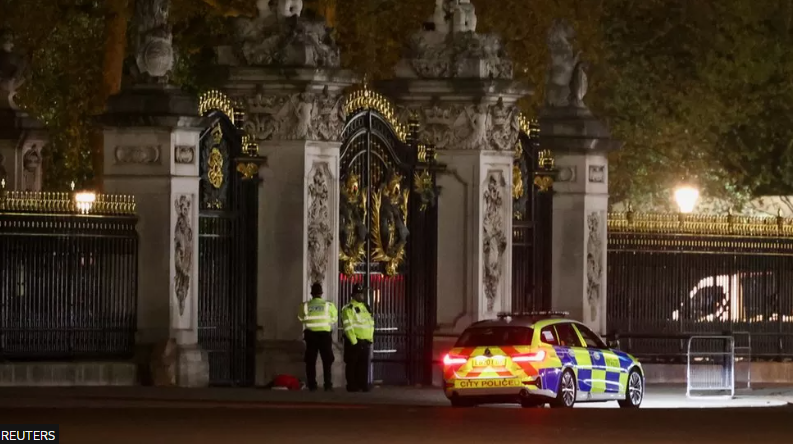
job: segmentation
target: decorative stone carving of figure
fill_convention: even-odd
[[[287,17],[300,16],[303,8],[303,0],[278,0],[278,11],[279,15],[283,17]]]
[[[448,34],[449,30],[449,24],[447,18],[447,11],[445,6],[446,0],[436,0],[436,5],[431,21],[434,25],[434,31],[443,34]]]
[[[459,0],[454,10],[453,15],[452,29],[454,33],[465,32],[476,32],[477,18],[474,5],[470,4],[470,0]]]
[[[296,98],[294,97],[290,98],[296,118],[295,126],[292,132],[292,137],[296,139],[302,139],[311,137],[312,123],[312,117],[315,108],[314,99],[310,94],[306,93],[302,93]]]
[[[22,177],[23,187],[21,188],[25,191],[39,191],[39,177],[42,158],[37,145],[32,145],[23,156],[22,163],[23,168]]]
[[[584,61],[579,61],[576,65],[573,72],[570,84],[570,96],[569,100],[571,105],[577,108],[587,108],[583,101],[583,100],[587,92],[588,84],[588,80],[586,71],[588,68],[588,63]]]
[[[187,196],[183,195],[176,199],[175,204],[176,216],[177,218],[174,230],[174,252],[175,270],[174,285],[180,313],[180,315],[184,315],[185,302],[188,296],[191,280],[193,249],[193,231],[190,215],[191,215],[192,199]]]
[[[137,34],[136,63],[140,80],[149,81],[156,83],[167,83],[167,77],[173,67],[174,59],[171,28],[168,22],[170,5],[170,0],[136,0],[136,6],[135,19],[137,23]]]
[[[474,109],[470,107],[464,108],[464,114],[458,118],[457,127],[462,119],[466,120],[470,130],[467,136],[463,137],[460,141],[460,149],[480,149],[487,146],[488,138],[488,133],[491,123],[491,117],[487,105],[481,104]]]
[[[548,33],[547,41],[551,57],[551,64],[548,73],[546,92],[546,105],[552,107],[564,107],[569,105],[570,93],[570,85],[573,71],[580,58],[580,52],[574,54],[571,42],[575,35],[573,28],[566,22],[562,20],[555,20]]]
[[[7,93],[7,102],[12,109],[19,109],[14,100],[19,89],[25,81],[24,75],[27,64],[24,58],[18,54],[14,52],[14,45],[12,37],[9,33],[4,33],[2,37],[3,46],[0,52],[0,89]]]

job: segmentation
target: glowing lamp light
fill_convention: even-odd
[[[698,189],[688,186],[683,186],[676,189],[674,194],[675,200],[678,206],[680,213],[688,214],[693,212],[699,199],[700,194]]]
[[[96,194],[91,192],[79,192],[81,193],[76,193],[74,199],[78,210],[81,214],[85,214],[89,213],[92,207],[96,200]]]

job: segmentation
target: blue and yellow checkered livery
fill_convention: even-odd
[[[639,407],[644,388],[644,376],[640,363],[629,354],[609,348],[593,333],[580,323],[556,317],[548,319],[536,319],[515,323],[509,319],[476,323],[467,329],[455,347],[443,359],[444,394],[456,405],[468,401],[476,403],[519,401],[523,404],[561,403],[569,407],[575,402],[618,400],[622,406]],[[489,344],[476,343],[472,346],[463,339],[470,330],[474,332],[499,329],[511,329],[507,337],[511,334],[516,344],[495,343]],[[573,397],[571,402],[565,402],[564,392]],[[520,331],[525,331],[527,336],[520,336]]]

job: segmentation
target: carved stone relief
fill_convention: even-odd
[[[179,145],[174,147],[174,159],[176,163],[181,164],[192,164],[195,159],[195,147],[188,145]]]
[[[407,116],[412,114],[418,117],[420,125],[420,132],[423,139],[435,145],[437,149],[490,150],[511,150],[517,142],[519,132],[518,109],[514,106],[506,106],[501,99],[494,105],[451,105],[441,106],[436,104],[428,107],[413,107],[400,109],[406,122]]]
[[[587,297],[590,310],[590,320],[594,322],[597,321],[602,298],[601,287],[603,268],[602,260],[603,256],[603,244],[601,234],[603,227],[603,220],[602,212],[596,211],[592,211],[587,218],[588,234],[586,248],[586,257]]]
[[[483,196],[484,210],[482,246],[483,252],[483,273],[484,291],[487,301],[487,311],[492,313],[498,294],[498,289],[503,271],[503,255],[507,246],[507,239],[504,227],[504,209],[506,184],[500,172],[491,172],[488,176]]]
[[[589,182],[594,183],[605,183],[605,166],[599,165],[589,165]]]
[[[560,167],[558,170],[558,174],[555,182],[575,182],[577,175],[577,168],[574,166],[567,167]]]
[[[329,29],[323,21],[308,19],[301,16],[303,5],[301,0],[278,0],[275,16],[266,1],[260,1],[256,3],[260,14],[255,18],[238,18],[235,23],[235,35],[237,43],[234,48],[237,58],[252,66],[263,66],[274,65],[336,68],[340,66],[340,53]]]
[[[477,19],[474,6],[467,0],[437,0],[434,15],[429,19],[435,30],[420,32],[411,36],[409,43],[408,65],[417,76],[423,78],[479,78],[483,76],[487,78],[509,79],[513,78],[513,64],[506,56],[501,39],[495,35],[476,33]]]
[[[346,118],[343,108],[343,96],[339,94],[330,94],[326,86],[322,93],[317,94],[307,92],[289,95],[271,95],[259,94],[241,99],[246,105],[247,118],[245,125],[246,130],[260,140],[311,140],[336,141],[340,139]]]
[[[151,146],[119,146],[115,148],[115,158],[117,164],[155,164],[160,162],[161,147],[159,146],[149,145]]]
[[[307,237],[308,241],[308,273],[309,283],[323,283],[326,277],[329,260],[329,250],[334,238],[334,234],[331,228],[329,193],[329,179],[327,163],[315,163],[310,174],[311,181],[308,187],[309,202],[307,219],[308,223]]]
[[[176,198],[174,203],[176,212],[176,222],[174,230],[174,263],[175,267],[174,286],[180,316],[183,316],[187,298],[188,298],[190,289],[192,274],[193,252],[193,236],[192,213],[193,197],[190,195],[181,195]]]

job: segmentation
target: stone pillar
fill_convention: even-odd
[[[612,140],[607,129],[586,110],[566,109],[545,109],[540,119],[540,143],[543,149],[550,149],[554,154],[558,175],[554,184],[553,211],[552,270],[552,309],[567,311],[573,319],[581,320],[596,332],[606,334],[607,213],[608,209],[608,152],[619,147],[619,143]]]
[[[548,32],[547,39],[551,61],[545,92],[545,104],[540,114],[540,148],[552,151],[556,159],[557,177],[554,183],[552,261],[552,309],[570,312],[571,317],[585,323],[596,332],[606,334],[606,306],[608,178],[608,152],[619,147],[620,143],[613,140],[606,126],[595,117],[584,102],[588,86],[587,70],[588,64],[573,47],[575,30],[564,20],[555,20]]]
[[[415,115],[420,124],[420,140],[435,145],[440,163],[447,167],[446,173],[439,175],[438,223],[437,318],[434,359],[440,359],[459,333],[474,321],[495,317],[498,312],[510,311],[512,299],[512,183],[514,148],[518,142],[519,118],[516,101],[532,92],[530,88],[513,80],[513,65],[504,55],[502,43],[496,35],[477,34],[475,6],[467,2],[436,2],[436,11],[430,19],[432,25],[413,35],[410,41],[408,55],[394,68],[397,79],[381,84],[383,91],[398,102],[402,109],[401,121]]]
[[[338,290],[338,264],[339,146],[338,142],[307,140],[268,140],[260,143],[260,152],[267,157],[271,167],[263,171],[264,181],[260,196],[259,277],[258,319],[262,327],[261,336],[266,351],[258,357],[257,375],[263,383],[280,373],[304,375],[302,334],[303,328],[297,317],[300,304],[311,298],[309,291],[312,283],[319,282],[325,291],[324,298],[339,305]],[[344,386],[344,371],[340,345],[336,344],[336,359],[333,374],[334,386]],[[317,364],[318,383],[322,384],[321,360]]]
[[[138,343],[145,352],[144,362],[151,362],[154,382],[158,385],[203,386],[208,385],[208,364],[206,354],[198,348],[198,247],[199,185],[198,147],[202,124],[196,100],[170,87],[152,86],[131,89],[111,98],[104,120],[104,184],[106,192],[133,195],[136,199],[139,219],[138,320]]]
[[[431,19],[434,30],[417,32],[410,40],[409,55],[395,67],[397,80],[382,83],[383,91],[402,105],[402,121],[413,115],[419,119],[421,141],[436,145],[439,162],[447,167],[447,173],[437,179],[441,192],[438,203],[439,218],[438,269],[438,326],[441,333],[457,333],[474,321],[495,316],[499,311],[510,311],[512,295],[512,168],[515,146],[518,142],[519,118],[516,101],[532,92],[530,88],[514,81],[512,62],[503,56],[502,43],[496,35],[477,34],[475,8],[471,3],[436,2],[436,10]]]
[[[257,356],[257,383],[265,383],[278,373],[305,376],[303,332],[297,317],[300,304],[310,298],[309,289],[314,281],[322,284],[326,299],[338,304],[339,219],[339,148],[345,121],[342,90],[357,81],[351,73],[340,69],[339,51],[324,21],[301,16],[301,2],[279,2],[277,10],[271,10],[266,1],[257,2],[258,17],[238,21],[237,46],[218,48],[218,60],[229,67],[229,78],[222,92],[243,105],[246,114],[245,130],[258,140],[261,154],[268,158],[269,168],[260,170],[264,183],[260,193],[259,230],[259,282],[258,315],[260,352]],[[337,343],[333,379],[336,386],[344,386],[344,370],[340,344]],[[318,359],[318,383],[322,384],[321,363]]]

